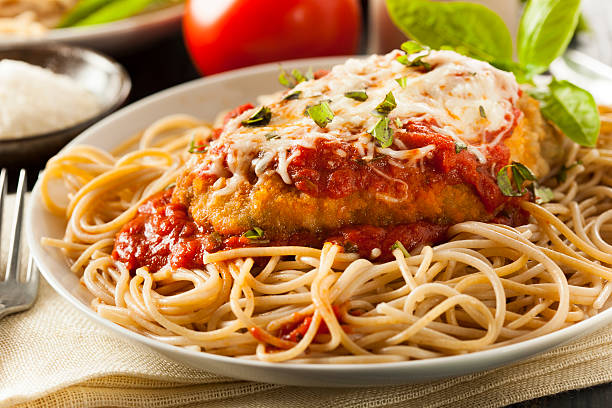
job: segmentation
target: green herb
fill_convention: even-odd
[[[101,24],[124,19],[133,16],[142,12],[156,0],[115,0],[103,6],[72,25],[73,26],[85,26]]]
[[[406,258],[410,257],[410,254],[402,243],[398,240],[390,247],[391,251],[396,250],[394,249],[399,249]]]
[[[386,0],[387,8],[392,19],[399,28],[410,37],[422,44],[438,49],[443,46],[458,47],[464,47],[470,55],[474,55],[486,60],[511,60],[513,51],[512,39],[509,31],[502,20],[498,15],[482,5],[464,2],[436,2],[424,0]]]
[[[467,149],[467,145],[464,142],[460,141],[456,141],[455,144],[455,150],[456,154],[458,154],[462,151]]]
[[[575,142],[583,146],[590,147],[595,147],[600,129],[600,120],[597,105],[592,95],[586,91],[574,85],[567,81],[558,81],[554,78],[547,89],[530,92],[532,96],[540,101],[540,109],[544,117],[552,122],[568,137]]]
[[[363,91],[351,91],[344,93],[345,97],[359,101],[364,101],[368,99],[368,96],[365,90]]]
[[[517,41],[517,54],[520,64],[528,70],[531,75],[542,73],[547,70],[551,62],[564,53],[569,43],[577,26],[580,14],[580,0],[530,0],[525,7],[519,26]]]
[[[313,78],[312,70],[311,67],[305,76],[299,69],[293,69],[289,75],[281,66],[278,78],[279,83],[284,86],[288,88],[293,88],[298,84]]]
[[[396,126],[396,127],[401,128],[403,127],[403,124],[400,118],[396,117],[394,121]]]
[[[302,91],[294,91],[285,96],[282,100],[284,101],[287,100],[292,100],[299,99],[300,95],[301,95]]]
[[[560,183],[566,182],[567,178],[567,172],[573,168],[583,163],[579,160],[569,166],[567,166],[563,165],[559,172],[556,176],[557,181]]]
[[[270,140],[279,138],[280,136],[278,134],[272,133],[266,133],[265,136],[266,140]]]
[[[85,18],[91,14],[114,0],[82,0],[77,3],[62,19],[56,28],[64,28],[72,26],[81,20]]]
[[[393,133],[389,126],[389,119],[385,116],[386,117],[381,117],[371,130],[369,132],[379,143],[382,148],[387,148],[391,146],[393,142]]]
[[[486,119],[487,117],[484,107],[481,104],[479,107],[479,112],[481,117]]]
[[[503,195],[515,197],[523,196],[527,191],[524,187],[525,181],[537,181],[531,170],[522,164],[517,162],[512,162],[512,164],[504,166],[497,174],[497,183]],[[510,174],[512,175],[512,179],[510,178]],[[514,181],[514,185],[513,187],[512,181]]]
[[[379,113],[384,115],[388,115],[392,110],[396,108],[397,105],[394,97],[391,91],[385,97],[385,99],[374,109]]]
[[[324,128],[333,120],[334,114],[326,100],[316,105],[309,107],[306,111],[307,113],[319,127]]]
[[[535,201],[537,204],[541,204],[549,202],[553,199],[554,194],[553,192],[550,188],[541,186],[534,184],[533,192],[535,197]]]
[[[400,77],[402,78],[397,78],[395,79],[398,84],[399,84],[401,88],[405,88],[407,84],[407,78],[405,77]]]
[[[412,67],[422,67],[427,71],[431,70],[430,64],[424,61],[423,62],[423,58],[429,55],[429,53],[424,54],[415,56],[408,56],[408,54],[397,56],[396,60],[404,65]]]
[[[208,147],[205,145],[196,144],[194,139],[192,139],[190,143],[190,144],[188,152],[194,154],[202,154],[207,152]]]
[[[265,126],[270,122],[271,118],[271,111],[267,106],[262,106],[261,108],[246,120],[242,121],[242,125],[252,127],[261,126]]]
[[[426,50],[428,50],[428,48],[423,46],[423,45],[415,41],[406,41],[401,45],[401,49],[407,53],[408,55],[420,52]]]
[[[312,68],[312,66],[311,65],[308,69],[308,70],[304,76],[305,76],[307,80],[310,80],[314,79],[314,74]]]
[[[264,232],[261,228],[257,227],[254,227],[243,234],[244,237],[249,239],[250,240],[258,240],[263,238],[264,236]]]

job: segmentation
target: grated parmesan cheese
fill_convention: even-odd
[[[94,96],[79,84],[67,76],[55,74],[49,70],[20,61],[4,59],[0,61],[0,138],[17,138],[40,134],[62,129],[92,117],[100,111],[100,105]]]

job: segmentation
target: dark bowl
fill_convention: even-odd
[[[46,133],[27,136],[18,138],[0,139],[0,167],[42,167],[49,158],[56,153],[67,143],[87,128],[120,107],[125,101],[131,89],[131,81],[128,74],[122,66],[110,58],[99,53],[85,48],[64,45],[48,44],[43,46],[23,47],[0,51],[0,60],[5,58],[24,61],[28,63],[46,68],[56,73],[68,76],[77,82],[94,95],[100,104],[101,108],[100,112],[96,115],[67,128],[56,130]]]

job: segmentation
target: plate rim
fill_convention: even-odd
[[[582,321],[554,332],[518,343],[491,349],[458,355],[440,357],[429,359],[381,363],[335,364],[277,363],[223,356],[200,351],[194,351],[164,343],[132,331],[99,316],[90,307],[75,296],[56,279],[44,261],[45,251],[31,226],[35,204],[40,203],[40,181],[37,181],[27,206],[26,223],[26,234],[29,247],[39,269],[47,281],[62,297],[92,320],[127,340],[145,345],[168,356],[178,354],[182,357],[181,362],[195,359],[203,361],[210,360],[216,363],[227,364],[231,366],[248,366],[253,368],[276,369],[292,371],[304,371],[310,374],[334,372],[340,374],[350,374],[356,371],[367,370],[368,376],[403,373],[412,374],[422,371],[461,371],[461,374],[440,375],[436,378],[449,378],[509,365],[578,339],[606,325],[612,324],[612,307]],[[300,59],[270,63],[244,68],[190,81],[158,92],[120,109],[86,130],[64,147],[62,151],[77,144],[111,123],[124,120],[135,112],[157,103],[175,94],[194,92],[200,87],[212,83],[228,81],[233,78],[277,71],[279,64],[291,68],[317,64],[330,66],[346,59],[347,55],[316,58]],[[403,382],[387,382],[393,384],[415,382],[408,375]],[[73,274],[66,266],[66,273]],[[46,217],[54,216],[47,211]],[[477,367],[473,369],[464,369],[467,367]]]

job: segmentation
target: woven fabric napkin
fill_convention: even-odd
[[[294,387],[239,381],[198,370],[170,361],[148,348],[127,342],[91,322],[58,295],[45,281],[41,280],[39,297],[33,308],[26,312],[7,317],[0,321],[0,407],[16,406],[47,407],[98,407],[102,406],[157,407],[201,406],[206,407],[406,407],[497,407],[542,396],[612,381],[612,325],[577,341],[515,365],[486,372],[418,385],[363,388],[344,388],[334,389]],[[7,239],[1,248],[6,251]]]

